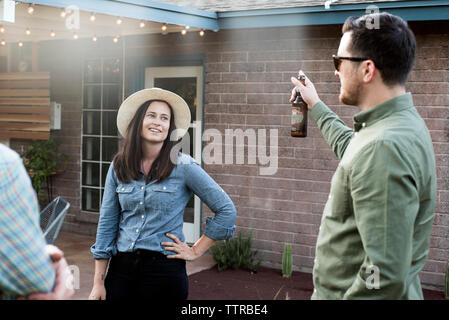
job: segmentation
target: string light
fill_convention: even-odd
[[[202,31],[199,31],[199,35],[202,37],[203,37],[205,33],[204,30],[200,30]]]
[[[33,14],[34,11],[33,4],[30,3],[27,9],[28,14],[31,14],[29,15]]]
[[[30,15],[34,13],[34,4],[30,3],[27,9],[27,11]],[[191,26],[185,26],[183,30],[181,30],[181,34],[185,36],[190,27]],[[66,17],[66,12],[64,8],[61,8],[60,15],[61,19]],[[96,15],[93,11],[90,16],[90,21],[92,22],[96,21]],[[163,23],[160,29],[164,32],[168,30],[167,23]],[[116,18],[116,25],[120,25],[124,22],[121,17]],[[142,19],[139,24],[139,28],[144,28],[146,24]],[[113,39],[114,44],[119,42],[119,36],[115,36]],[[5,27],[2,25],[0,25],[0,33],[5,33]],[[199,31],[199,34],[202,38],[205,34],[204,29]],[[56,35],[56,34],[53,30],[50,31],[50,35],[53,39]],[[31,35],[31,31],[28,27],[25,31],[26,35]],[[95,34],[92,38],[92,42],[97,42],[98,38]],[[76,33],[73,34],[73,39],[77,40],[80,36]],[[6,46],[6,42],[3,38],[0,43],[2,46]],[[23,47],[23,42],[19,40],[18,45],[19,47]]]

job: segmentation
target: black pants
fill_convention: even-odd
[[[177,259],[169,259],[162,253],[140,249],[131,253],[120,252],[111,258],[109,269],[105,280],[106,300],[127,299],[150,299],[159,300],[163,299],[186,300],[188,295],[188,281],[185,260]]]

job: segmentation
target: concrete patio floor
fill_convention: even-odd
[[[75,289],[75,295],[73,296],[73,300],[87,300],[92,288],[94,272],[94,260],[90,251],[90,247],[95,241],[95,237],[65,232],[61,232],[54,244],[63,251],[69,266],[73,266],[71,270],[79,270],[79,289]],[[216,264],[211,255],[207,254],[192,262],[186,262],[187,274],[190,275],[211,268]]]

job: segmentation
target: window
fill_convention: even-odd
[[[116,123],[117,110],[121,102],[121,68],[122,62],[120,58],[100,58],[86,60],[84,64],[83,85],[82,127],[81,182],[81,211],[99,212],[103,193],[106,176],[111,162],[118,149],[118,133]]]

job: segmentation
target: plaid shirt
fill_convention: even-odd
[[[39,210],[36,195],[31,185],[30,179],[26,172],[21,159],[14,151],[0,144],[0,294],[3,294],[3,299],[9,299],[19,296],[23,296],[33,293],[51,291],[55,280],[55,272],[45,248],[46,243],[39,225]]]

